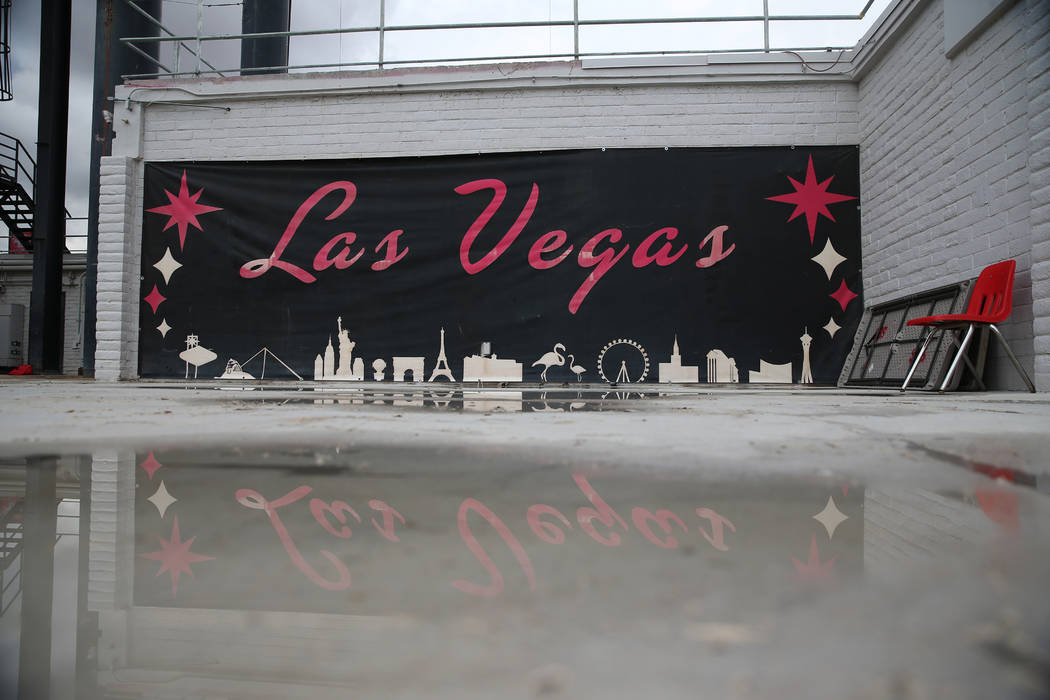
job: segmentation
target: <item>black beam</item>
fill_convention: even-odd
[[[96,344],[97,295],[98,223],[101,157],[112,154],[112,122],[106,119],[104,112],[113,113],[112,98],[121,75],[141,74],[156,71],[156,66],[120,42],[120,37],[133,36],[157,36],[159,31],[158,27],[120,0],[97,0],[95,27],[95,40],[91,154],[89,180],[84,322],[83,363],[85,374],[93,375]],[[161,20],[162,0],[139,0],[135,3],[157,20]],[[139,48],[155,58],[159,58],[159,43],[140,44]]]
[[[36,186],[33,240],[33,274],[30,306],[29,357],[35,371],[47,374],[61,372],[63,307],[62,302],[62,258],[65,245],[65,188],[67,141],[71,10],[71,0],[41,0],[41,25]]]
[[[288,61],[288,37],[266,37],[268,38],[241,39],[241,75],[273,73],[286,73]],[[247,34],[269,32],[289,32],[291,0],[244,0],[242,15],[242,33]],[[285,68],[266,70],[258,70],[268,66],[285,66]]]
[[[20,627],[18,695],[19,700],[47,700],[50,695],[51,637],[54,569],[54,553],[57,525],[57,460],[52,457],[27,459],[26,486],[23,514],[23,548],[21,556],[21,623]]]

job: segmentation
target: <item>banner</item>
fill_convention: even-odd
[[[146,164],[144,195],[139,370],[142,377],[300,378],[319,381],[666,382],[835,383],[863,310],[860,264],[859,165],[856,146],[806,148],[623,149],[355,160]]]

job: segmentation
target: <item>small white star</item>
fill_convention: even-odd
[[[171,329],[170,325],[166,323],[166,319],[162,319],[161,323],[156,329],[161,333],[162,337],[166,337],[167,332]]]
[[[827,324],[823,328],[828,332],[831,337],[834,337],[835,333],[842,328],[831,318]]]
[[[163,257],[152,266],[159,270],[164,278],[166,285],[170,282],[171,275],[183,265],[176,261],[171,254],[170,248],[167,248]]]
[[[828,503],[822,511],[812,517],[823,525],[826,529],[830,540],[833,536],[834,532],[841,523],[849,518],[839,511],[833,499],[833,497],[829,496]]]
[[[834,248],[829,238],[822,252],[811,259],[821,265],[824,269],[830,281],[835,269],[843,262],[847,259],[839,254]]]
[[[162,519],[163,519],[167,508],[173,504],[178,500],[170,495],[167,491],[163,481],[162,481],[155,494],[147,500],[154,504],[157,508]]]

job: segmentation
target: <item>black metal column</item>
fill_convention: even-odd
[[[96,339],[96,327],[98,219],[100,183],[100,158],[112,153],[112,123],[105,117],[104,112],[112,113],[113,107],[111,100],[116,85],[121,83],[121,75],[150,73],[157,70],[156,66],[123,45],[118,39],[132,36],[141,37],[159,35],[158,27],[126,4],[117,0],[97,0],[95,37],[91,156],[89,176],[88,214],[84,322],[83,363],[85,374],[93,375]],[[138,0],[137,5],[157,20],[161,20],[162,0]],[[159,58],[159,44],[139,44],[139,48],[155,58]]]
[[[18,700],[48,700],[50,692],[51,642],[54,560],[57,524],[56,458],[40,458],[27,460],[21,563],[22,591],[19,660]]]
[[[41,26],[37,156],[37,168],[33,240],[33,274],[30,307],[29,356],[35,372],[61,373],[62,333],[62,258],[65,246],[65,186],[67,143],[71,11],[71,0],[41,0]]]
[[[241,48],[241,75],[258,74],[286,73],[288,60],[288,36],[251,39],[242,39]],[[246,34],[270,32],[289,32],[291,0],[244,0],[242,16],[242,33]],[[280,67],[268,70],[261,69],[275,66]]]

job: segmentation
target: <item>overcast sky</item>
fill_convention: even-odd
[[[385,43],[386,61],[505,55],[533,55],[572,52],[572,27],[388,33]],[[734,23],[580,28],[581,52],[619,51],[714,50],[762,48],[762,23]],[[69,146],[66,206],[74,217],[86,217],[89,161],[95,0],[73,0],[73,26],[71,46]],[[573,0],[385,0],[387,25],[442,23],[565,20],[573,18]],[[12,6],[11,59],[14,100],[0,104],[0,131],[17,136],[35,157],[40,22],[39,3],[17,0]],[[579,0],[580,19],[630,18],[643,15],[648,18],[761,15],[763,0],[645,0]],[[771,23],[772,48],[852,46],[893,0],[876,0],[863,22]],[[378,24],[380,0],[292,0],[292,30],[327,29]],[[295,66],[376,60],[378,43],[376,33],[292,38],[289,62]],[[866,0],[769,0],[770,14],[848,14],[858,12]],[[241,2],[237,0],[201,0],[205,34],[228,34],[240,31]],[[198,0],[163,0],[163,23],[176,34],[196,34]],[[236,67],[239,57],[238,41],[207,42],[204,57],[220,68]],[[70,222],[68,233],[83,235],[87,224]],[[170,44],[160,57],[167,66],[174,65]],[[193,66],[193,59],[180,54],[182,70]],[[84,249],[81,242],[71,238],[70,249]],[[118,0],[116,11],[130,11]]]

